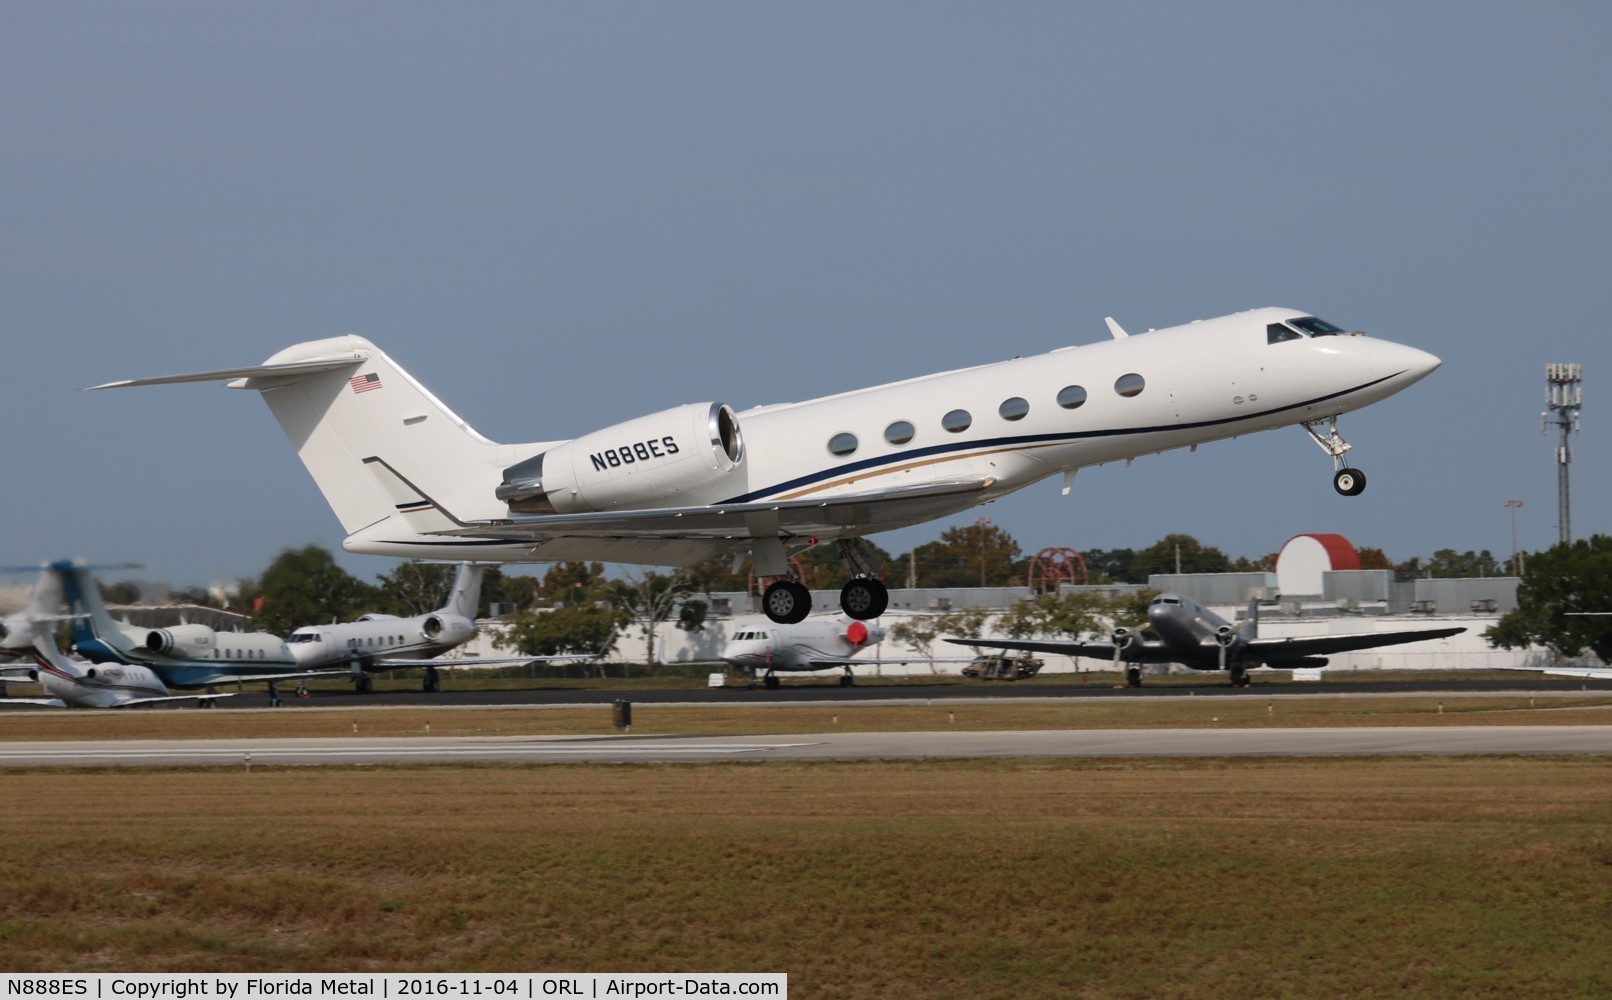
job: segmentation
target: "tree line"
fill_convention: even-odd
[[[652,644],[655,630],[670,620],[685,631],[703,629],[711,594],[754,591],[758,584],[746,562],[714,561],[676,572],[641,571],[610,578],[603,563],[567,562],[548,565],[540,575],[488,567],[481,596],[481,617],[496,603],[515,606],[508,635],[519,651],[536,655],[610,652],[625,629],[637,627]],[[368,582],[350,574],[320,545],[283,550],[259,577],[240,580],[228,596],[198,588],[175,593],[175,600],[242,611],[260,627],[283,636],[300,626],[350,620],[369,611],[410,617],[444,605],[456,570],[453,564],[406,562]],[[1491,630],[1491,642],[1506,647],[1544,643],[1570,656],[1590,647],[1605,658],[1612,653],[1612,617],[1577,617],[1563,626],[1562,609],[1595,606],[1612,612],[1611,541],[1599,537],[1527,556],[1519,609]],[[984,521],[946,529],[939,538],[894,557],[879,549],[891,587],[1027,586],[1031,559],[1007,530]],[[1273,571],[1277,554],[1236,558],[1189,535],[1176,533],[1142,549],[1089,549],[1082,552],[1091,584],[1144,584],[1151,574]],[[1022,602],[1005,623],[1010,635],[1093,634],[1096,621],[1125,623],[1138,613],[1121,601],[1099,607],[1100,599],[1071,594],[1055,600]],[[1447,549],[1395,563],[1378,548],[1357,549],[1364,569],[1395,569],[1443,578],[1503,575],[1511,568],[1488,553]],[[814,590],[838,589],[845,574],[831,545],[800,553],[793,562],[803,582]],[[139,593],[135,584],[119,582],[102,586],[109,603],[134,603]],[[965,610],[942,622],[948,634],[971,635]],[[923,633],[900,637],[922,649]]]

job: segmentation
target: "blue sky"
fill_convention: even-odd
[[[10,469],[0,561],[19,565],[66,556],[145,563],[147,576],[183,585],[257,573],[285,546],[340,544],[341,530],[256,396],[204,385],[83,394],[98,381],[256,363],[291,343],[355,331],[377,342],[490,438],[562,438],[679,403],[718,399],[742,409],[1106,338],[1104,315],[1139,330],[1265,305],[1291,306],[1441,355],[1445,366],[1425,383],[1342,422],[1371,486],[1357,499],[1332,493],[1329,460],[1296,428],[1083,472],[1068,498],[1052,480],[982,510],[1025,547],[1134,548],[1180,530],[1236,555],[1263,555],[1297,532],[1335,531],[1401,559],[1443,548],[1509,550],[1508,498],[1525,500],[1517,525],[1523,548],[1545,548],[1557,537],[1554,444],[1538,430],[1547,361],[1583,362],[1588,403],[1574,463],[1574,533],[1609,532],[1604,318],[1612,314],[1607,266],[1612,7],[1587,3],[1152,4],[1148,3],[84,4],[9,2],[0,13],[0,270],[7,390],[0,399]],[[874,538],[897,553],[973,516]],[[345,555],[346,567],[369,577],[392,562]]]

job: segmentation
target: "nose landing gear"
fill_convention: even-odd
[[[1337,431],[1337,419],[1334,415],[1326,421],[1327,431],[1324,437],[1316,428],[1320,421],[1306,422],[1301,425],[1311,437],[1333,460],[1335,472],[1333,478],[1334,488],[1341,496],[1357,496],[1364,491],[1366,484],[1365,474],[1358,469],[1349,467],[1343,457],[1353,446],[1343,440]]]

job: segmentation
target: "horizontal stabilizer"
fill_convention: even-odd
[[[366,358],[355,357],[331,358],[175,375],[115,381],[89,387],[89,390],[168,384],[260,378],[279,378],[320,373],[361,364]]]

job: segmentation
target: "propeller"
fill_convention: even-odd
[[[1218,669],[1227,670],[1228,651],[1237,644],[1240,637],[1238,632],[1229,625],[1222,625],[1217,630],[1215,637],[1218,647]]]

